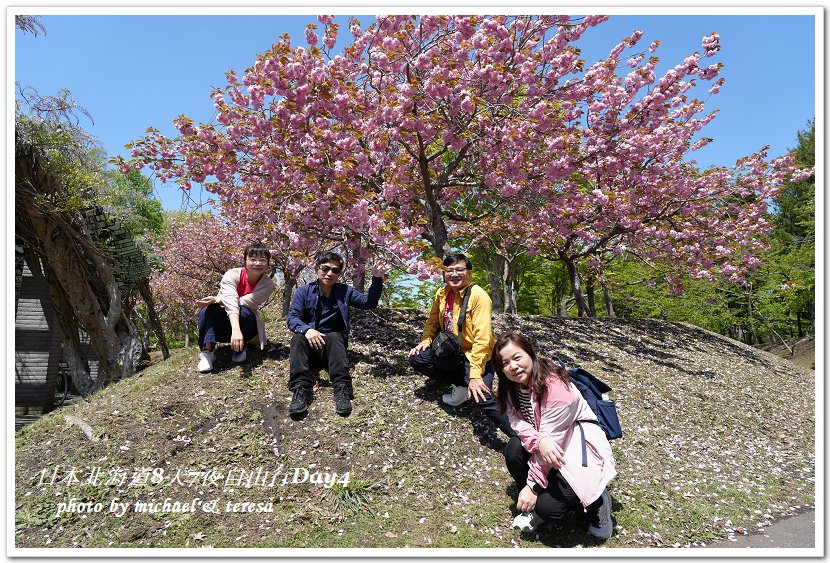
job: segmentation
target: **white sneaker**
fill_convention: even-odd
[[[204,373],[212,371],[215,359],[215,355],[213,352],[201,351],[199,357],[199,362],[197,368],[198,371]]]
[[[543,520],[534,512],[530,513],[524,512],[515,517],[512,527],[521,531],[522,532],[535,532],[538,526]]]
[[[246,349],[243,349],[241,352],[233,354],[232,358],[232,362],[237,363],[241,363],[245,361],[247,357]]]
[[[442,395],[442,401],[446,404],[452,406],[459,406],[468,400],[468,388],[465,386],[457,386],[453,384],[451,393]]]

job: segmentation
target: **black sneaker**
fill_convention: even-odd
[[[600,497],[601,503],[599,506],[592,505],[589,515],[589,519],[590,523],[587,532],[590,535],[603,540],[609,539],[613,532],[613,524],[611,514],[612,503],[610,494],[606,488]]]
[[[349,415],[352,411],[352,404],[349,396],[350,394],[348,388],[339,388],[334,390],[333,396],[334,398],[336,413],[343,416]]]
[[[309,403],[311,402],[311,391],[304,388],[295,389],[293,397],[289,407],[289,413],[293,415],[301,414],[307,412]]]

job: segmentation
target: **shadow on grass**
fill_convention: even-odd
[[[441,400],[441,396],[450,391],[449,383],[442,382],[424,377],[424,385],[414,391],[415,396],[426,402],[435,404],[439,408],[451,416],[469,420],[472,427],[473,434],[478,440],[480,444],[499,453],[502,452],[507,442],[504,435],[500,432],[485,414],[470,400],[457,407],[448,406]]]
[[[523,333],[538,345],[542,355],[556,356],[574,366],[579,366],[585,363],[595,363],[606,366],[608,371],[624,374],[623,367],[610,360],[596,345],[597,330],[602,330],[604,344],[634,356],[691,377],[713,378],[711,373],[691,368],[683,357],[689,348],[678,347],[677,343],[694,338],[694,350],[705,351],[712,347],[737,356],[759,367],[772,369],[772,364],[761,358],[752,350],[724,337],[720,337],[691,325],[654,319],[640,319],[574,318],[562,319],[555,317],[504,315],[493,323],[497,334],[520,327]],[[636,335],[628,334],[629,327],[636,327]],[[568,348],[557,346],[561,342],[569,342]]]

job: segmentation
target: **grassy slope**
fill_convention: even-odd
[[[815,338],[813,334],[797,341],[789,343],[787,346],[781,344],[769,347],[767,351],[798,365],[810,369],[815,369]]]
[[[509,528],[515,509],[515,490],[500,453],[504,439],[470,403],[454,409],[441,405],[440,395],[447,390],[420,377],[409,368],[404,354],[418,339],[425,313],[414,310],[385,310],[358,314],[350,350],[356,397],[350,418],[335,415],[326,373],[322,372],[308,418],[294,422],[287,416],[288,334],[279,320],[268,325],[274,345],[265,353],[251,354],[248,366],[232,366],[227,347],[220,347],[216,372],[197,375],[195,349],[178,352],[169,360],[110,387],[93,398],[47,416],[16,434],[16,547],[510,547],[589,546],[583,516],[564,527],[525,537]],[[814,372],[694,327],[650,320],[624,321],[498,317],[495,332],[519,327],[536,341],[542,352],[581,365],[612,385],[625,435],[613,443],[619,475],[611,484],[617,528],[607,547],[693,546],[765,526],[773,517],[814,503]],[[115,496],[123,502],[217,500],[217,513],[127,513],[120,518],[107,512]],[[349,473],[348,487],[291,482],[295,469],[331,475]],[[102,502],[103,513],[56,515],[57,502]],[[272,486],[234,482],[234,475],[259,469],[279,475]],[[272,502],[273,512],[251,513],[224,512],[228,502]],[[93,441],[64,416],[72,415],[91,426]],[[160,479],[142,479],[142,468],[155,468]],[[49,478],[58,464],[56,483],[39,483],[45,469]],[[80,482],[71,482],[70,468],[75,466]],[[88,478],[99,467],[99,479]]]

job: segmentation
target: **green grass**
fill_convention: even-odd
[[[233,366],[221,349],[214,374],[195,373],[196,350],[176,351],[170,359],[111,386],[102,393],[44,417],[15,435],[15,547],[300,547],[379,548],[650,547],[692,546],[727,537],[740,528],[752,531],[794,507],[814,505],[814,416],[811,389],[789,385],[793,368],[688,327],[654,321],[624,322],[521,318],[521,328],[538,342],[543,354],[557,354],[590,370],[613,386],[625,436],[612,444],[619,473],[610,486],[614,502],[615,535],[603,544],[585,537],[585,517],[527,536],[509,528],[515,512],[514,488],[499,451],[505,440],[470,403],[451,409],[439,403],[445,388],[410,372],[402,356],[418,338],[424,313],[392,310],[357,316],[350,350],[356,397],[351,417],[335,415],[327,373],[322,372],[308,418],[293,422],[288,416],[288,360],[285,348],[253,354],[248,368]],[[165,475],[261,468],[288,473],[295,468],[350,475],[349,483],[328,488],[308,482],[267,487],[183,479],[179,482],[37,485],[42,471],[58,464],[61,468],[162,468]],[[146,501],[217,499],[223,509],[227,502],[272,503],[273,513],[126,513],[121,519],[109,514],[55,514],[56,502],[73,497],[94,501]],[[67,413],[86,421],[101,440],[93,442],[62,418]],[[267,327],[273,340],[287,343],[285,329],[276,322]],[[277,413],[266,429],[263,412]],[[811,374],[803,373],[798,380],[809,387]],[[376,328],[362,330],[364,319]]]

